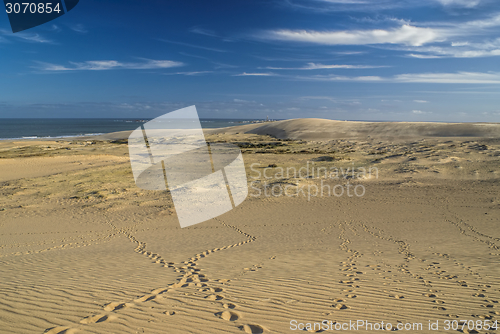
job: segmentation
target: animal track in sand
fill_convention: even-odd
[[[231,303],[225,303],[221,306],[223,306],[223,308],[228,309],[235,309],[236,307],[236,305]]]

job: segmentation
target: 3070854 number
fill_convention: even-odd
[[[444,320],[444,330],[459,330],[463,331],[466,329],[470,331],[474,330],[478,331],[479,330],[497,330],[499,327],[497,321],[483,320],[476,320],[478,321],[470,320]]]
[[[6,12],[9,14],[14,13],[16,14],[21,13],[25,14],[26,13],[36,14],[34,13],[42,14],[46,13],[49,14],[53,12],[61,13],[60,3],[56,3],[54,7],[52,3],[6,3]]]

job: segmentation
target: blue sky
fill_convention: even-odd
[[[11,32],[6,13],[0,20],[0,117],[111,117],[152,118],[185,106],[196,104],[201,118],[273,118],[278,119],[310,117],[349,120],[434,121],[479,121],[500,122],[500,3],[495,0],[243,0],[233,1],[81,0],[77,7],[62,17],[38,27],[15,34]]]

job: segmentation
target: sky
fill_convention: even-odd
[[[81,0],[73,10],[55,20],[31,29],[13,34],[6,13],[0,15],[0,118],[153,118],[183,107],[196,104],[200,117],[256,119],[321,118],[344,120],[390,121],[491,122],[500,122],[500,2],[496,0],[236,0],[205,1],[191,0],[176,1],[154,0]]]

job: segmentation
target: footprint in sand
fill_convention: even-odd
[[[128,306],[130,306],[130,305],[126,303],[112,302],[104,307],[104,311],[106,311],[110,312],[118,310]]]
[[[259,325],[247,324],[248,325],[240,326],[239,328],[248,334],[259,334],[264,333],[264,329],[263,327]]]
[[[242,317],[240,315],[240,314],[236,312],[227,310],[225,311],[216,313],[214,314],[224,320],[229,321],[235,321]]]
[[[213,295],[210,295],[204,298],[208,299],[206,300],[211,300],[213,301],[218,300],[222,300],[224,297],[220,295],[211,294]]]
[[[117,317],[111,315],[107,315],[101,314],[102,315],[98,315],[87,317],[80,321],[80,323],[85,324],[99,323],[109,321],[115,320]]]
[[[44,333],[47,334],[73,334],[77,332],[79,330],[77,329],[70,329],[69,327],[59,326],[57,327],[52,328],[46,332]]]
[[[481,319],[485,320],[489,320],[493,318],[493,316],[485,314],[486,315],[479,315],[478,317]]]
[[[426,294],[423,295],[427,297],[433,298],[438,297],[434,294],[430,293]]]
[[[154,290],[150,293],[152,294],[155,295],[161,294],[167,292],[171,291],[170,290],[169,288],[159,288]]]
[[[235,309],[236,307],[236,305],[231,303],[225,303],[224,305],[223,303],[223,308],[228,309]]]
[[[482,304],[481,307],[492,308],[495,306],[491,304]]]
[[[137,303],[149,301],[155,299],[156,295],[152,294],[148,294],[150,295],[146,295],[142,297],[136,299],[133,301]]]
[[[390,297],[397,299],[402,299],[405,297],[401,295],[390,295]]]
[[[434,300],[433,302],[437,304],[444,304],[445,302],[441,300]]]
[[[338,310],[343,310],[348,308],[349,307],[344,304],[340,303],[339,304],[335,304],[331,306]]]

